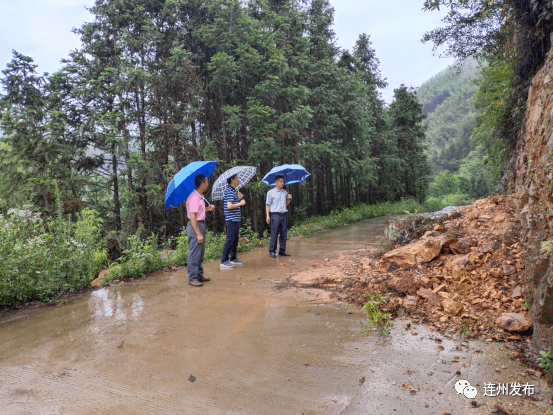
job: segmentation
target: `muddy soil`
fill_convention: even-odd
[[[525,304],[523,251],[517,242],[520,225],[518,220],[514,215],[513,196],[492,196],[469,205],[440,218],[432,218],[422,215],[391,222],[396,239],[383,245],[381,249],[365,249],[338,254],[313,263],[290,279],[292,284],[322,288],[330,296],[361,307],[367,300],[367,291],[384,291],[390,300],[383,309],[395,316],[405,312],[418,321],[434,325],[439,331],[456,332],[463,328],[466,335],[474,337],[483,337],[490,341],[527,341],[530,330],[508,330],[499,319],[504,313],[518,313],[531,323]],[[417,259],[417,255],[426,255],[424,241],[439,243],[440,247],[427,260]]]
[[[20,310],[0,317],[0,414],[174,414],[466,414],[490,414],[499,403],[512,413],[549,413],[547,390],[541,378],[532,378],[501,344],[469,339],[461,341],[413,323],[406,331],[407,320],[395,320],[386,339],[374,333],[361,333],[364,323],[362,312],[355,306],[331,298],[327,290],[305,287],[283,288],[282,283],[312,263],[342,252],[376,248],[382,243],[386,219],[381,218],[290,241],[287,250],[292,257],[272,259],[264,249],[242,254],[245,266],[221,270],[217,261],[205,265],[206,273],[212,280],[200,288],[188,286],[185,271],[167,272],[149,278],[121,283],[97,290],[66,305],[42,310]],[[534,385],[532,396],[484,396],[484,383],[528,383]],[[455,393],[455,383],[459,380],[468,380],[479,392],[474,400]]]

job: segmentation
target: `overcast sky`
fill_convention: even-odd
[[[444,59],[433,55],[431,44],[422,44],[420,40],[425,32],[441,25],[440,21],[442,13],[421,11],[423,0],[396,0],[392,2],[383,0],[330,0],[336,12],[334,29],[337,37],[337,45],[345,49],[352,49],[359,34],[364,33],[370,36],[373,46],[379,59],[382,76],[388,79],[389,87],[381,93],[385,101],[389,103],[393,96],[393,90],[402,84],[417,87],[430,77],[454,62],[450,59]],[[95,0],[0,0],[0,69],[4,69],[12,57],[11,49],[32,57],[38,65],[38,71],[52,73],[61,67],[60,60],[68,56],[69,52],[79,47],[79,39],[70,30],[92,20],[92,15],[84,8],[93,6]]]

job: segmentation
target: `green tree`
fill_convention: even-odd
[[[399,192],[400,197],[413,197],[421,201],[425,200],[427,190],[429,169],[425,149],[425,128],[422,123],[424,116],[422,112],[422,106],[418,101],[415,92],[403,86],[394,90],[394,101],[390,104],[388,115],[398,151],[403,161],[400,174],[402,187]]]
[[[48,80],[46,76],[38,76],[36,70],[37,66],[31,58],[14,51],[12,60],[2,72],[4,76],[0,81],[4,91],[0,98],[0,125],[4,135],[0,155],[1,175],[4,197],[14,203],[20,202],[24,200],[39,204],[46,209],[51,209],[54,199],[54,181],[57,181],[63,192],[64,197],[75,196],[79,182],[71,166],[75,153],[74,149],[65,141],[66,127],[64,114],[58,109],[55,95],[48,91]]]

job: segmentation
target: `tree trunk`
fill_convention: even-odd
[[[129,163],[129,145],[131,140],[129,132],[127,126],[127,120],[123,118],[122,122],[121,127],[125,140],[125,145],[126,149],[125,154],[125,160],[127,167],[128,186],[131,197],[130,198],[130,210],[132,218],[132,223],[133,235],[136,235],[137,229],[137,225],[136,210],[134,200],[134,187],[133,182],[132,169]],[[123,98],[121,94],[119,94],[120,111],[124,113]]]
[[[132,218],[132,223],[133,235],[136,235],[137,229],[137,222],[135,210],[135,205],[133,200],[134,196],[134,189],[133,184],[132,169],[129,164],[129,160],[128,151],[125,155],[127,166],[127,172],[129,188],[129,191],[131,195],[130,205],[130,209]]]
[[[346,206],[346,191],[344,183],[344,175],[342,174],[340,174],[340,205],[345,206]]]
[[[325,201],[326,201],[325,197],[324,186],[324,178],[322,170],[318,169],[317,172],[317,214],[322,215],[326,212],[325,206]]]
[[[309,204],[310,202],[309,211],[309,216],[313,216],[315,212],[315,182],[314,177],[312,174],[309,179],[308,178],[310,184],[309,191]],[[313,169],[313,165],[310,161],[309,166],[309,171],[313,173],[314,174],[315,173]]]
[[[258,219],[257,199],[257,193],[254,191],[252,191],[252,204],[253,224],[254,230],[257,235],[259,235],[259,226],[258,222],[259,218]]]
[[[226,129],[225,118],[223,109],[224,103],[224,99],[222,89],[219,89],[220,101],[220,107],[221,125],[223,140],[223,159],[225,163],[225,167],[226,166],[229,160],[228,156],[227,139]]]
[[[331,165],[329,159],[325,160],[325,174],[326,186],[327,196],[330,203],[330,205],[329,210],[333,209],[336,205],[335,197],[334,192],[332,180],[332,170]]]
[[[114,207],[113,207],[115,227],[116,231],[121,231],[120,205],[119,198],[118,178],[117,171],[116,143],[114,142],[112,145],[112,163],[113,185],[113,199]]]

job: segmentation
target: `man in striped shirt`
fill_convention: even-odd
[[[241,212],[240,207],[246,204],[241,192],[236,193],[236,188],[240,183],[237,174],[227,179],[228,186],[224,194],[224,211],[227,230],[227,237],[225,242],[220,268],[232,268],[236,265],[245,263],[245,262],[237,258],[237,249],[241,216]]]

